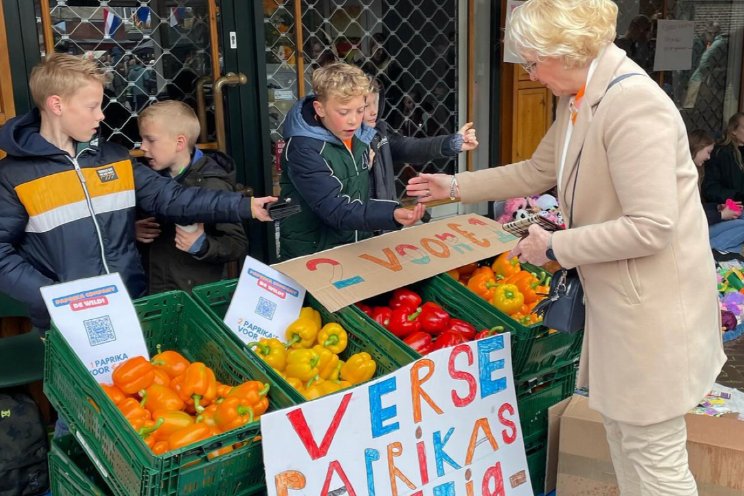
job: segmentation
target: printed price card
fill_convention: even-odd
[[[149,358],[147,347],[133,303],[119,274],[115,273],[42,287],[41,292],[54,324],[90,372],[99,383],[111,383],[111,373],[116,366],[129,358],[140,355]]]
[[[298,318],[305,296],[305,289],[293,279],[251,257],[247,257],[231,302],[224,319],[225,324],[246,344],[262,338],[273,336],[285,342],[284,333],[289,324]]]

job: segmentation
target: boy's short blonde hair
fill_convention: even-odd
[[[138,120],[138,125],[147,120],[158,120],[161,124],[167,128],[167,131],[175,135],[183,134],[187,139],[189,149],[192,150],[195,146],[201,130],[199,121],[193,109],[188,105],[181,101],[175,100],[167,100],[157,102],[149,106],[139,113]]]
[[[344,103],[357,96],[367,96],[370,91],[370,80],[359,67],[340,62],[327,65],[317,69],[313,72],[312,79],[312,85],[313,91],[319,101],[324,102],[328,100],[331,96],[336,97]]]
[[[32,69],[29,81],[29,87],[33,101],[40,110],[44,110],[46,99],[51,96],[56,95],[62,98],[67,98],[71,96],[87,81],[95,81],[103,86],[105,77],[96,62],[82,57],[67,54],[53,53]]]
[[[604,46],[612,43],[615,38],[618,8],[613,0],[530,0],[514,9],[508,29],[516,51],[522,55],[531,54],[539,59],[551,57],[562,58],[566,67],[583,67],[589,64],[599,53]]]

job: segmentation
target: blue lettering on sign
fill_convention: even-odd
[[[356,276],[354,277],[334,282],[333,285],[338,289],[343,289],[350,286],[364,282],[364,278],[360,276]]]

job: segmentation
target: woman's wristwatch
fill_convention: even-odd
[[[545,255],[549,260],[553,261],[557,261],[554,252],[552,248],[552,233],[548,239],[548,243]]]

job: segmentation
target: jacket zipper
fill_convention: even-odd
[[[349,153],[352,159],[352,161],[354,165],[357,176],[359,176],[359,170],[355,159],[352,150],[346,147],[345,143],[343,146]],[[354,239],[355,243],[359,241],[358,233],[359,231],[358,230],[354,230]],[[352,145],[353,143],[353,137],[352,139]]]
[[[76,157],[69,157],[81,182],[82,187],[86,198],[86,202],[93,221],[99,243],[103,265],[106,272],[108,275],[110,272],[106,258],[103,240],[100,227],[97,221],[96,214],[94,210],[91,198],[87,187],[87,183],[83,175],[77,159],[88,149],[86,148],[79,153]]]

